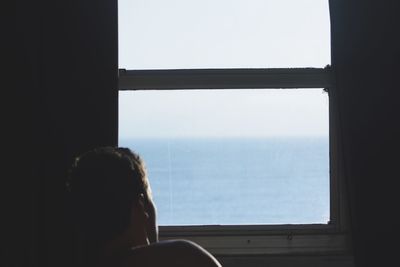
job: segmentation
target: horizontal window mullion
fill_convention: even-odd
[[[179,70],[129,70],[121,69],[119,72],[119,90],[167,90],[198,89],[225,89],[266,88],[328,88],[333,86],[333,74],[331,69],[327,68],[290,68],[286,69],[201,69]]]
[[[181,226],[159,226],[160,235],[171,236],[178,236],[187,235],[191,236],[202,235],[234,235],[246,233],[247,234],[264,235],[287,234],[288,232],[293,233],[309,234],[330,233],[336,233],[337,229],[336,226],[327,224],[281,224],[279,225],[205,225],[193,226],[189,225]]]

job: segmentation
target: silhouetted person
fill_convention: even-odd
[[[75,254],[75,266],[111,266],[115,267],[152,266],[215,266],[220,266],[217,260],[208,252],[193,242],[181,240],[169,241],[158,241],[158,234],[156,218],[156,209],[152,199],[151,191],[144,163],[139,155],[126,148],[103,147],[88,152],[77,158],[71,169],[67,185],[69,190],[72,217],[76,235]]]

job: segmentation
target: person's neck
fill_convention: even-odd
[[[128,229],[127,231],[110,241],[104,248],[104,255],[111,256],[111,257],[114,255],[131,249],[137,247],[149,245],[150,243],[144,231],[136,231],[133,229]]]
[[[131,239],[124,237],[120,237],[111,241],[102,248],[99,252],[96,263],[95,265],[99,267],[106,267],[114,265],[120,260],[127,256],[131,249],[136,247],[145,246],[149,244],[142,241]]]

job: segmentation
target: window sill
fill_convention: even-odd
[[[160,227],[160,240],[175,239],[187,239],[197,243],[214,255],[220,256],[227,255],[341,255],[350,253],[346,234],[337,230],[336,226],[319,224],[315,225],[283,225],[251,226],[187,226],[183,227],[173,226],[166,226]]]

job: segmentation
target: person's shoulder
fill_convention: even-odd
[[[196,243],[188,240],[173,240],[169,241],[165,241],[160,243],[161,246],[166,246],[170,247],[170,249],[175,251],[176,249],[176,252],[190,260],[195,259],[199,260],[202,263],[210,263],[211,265],[209,266],[220,266],[220,265],[216,259],[206,250],[202,247]],[[204,265],[207,266],[209,265]]]
[[[189,251],[199,251],[206,252],[206,250],[199,245],[191,241],[182,239],[177,239],[175,240],[171,240],[161,241],[157,243],[154,243],[153,246],[158,247],[167,247],[171,249],[175,249]]]
[[[138,264],[141,266],[175,266],[212,267],[217,267],[221,266],[217,260],[207,251],[196,243],[186,240],[170,240],[159,242],[146,246],[136,248],[132,250],[124,264],[126,267]]]

